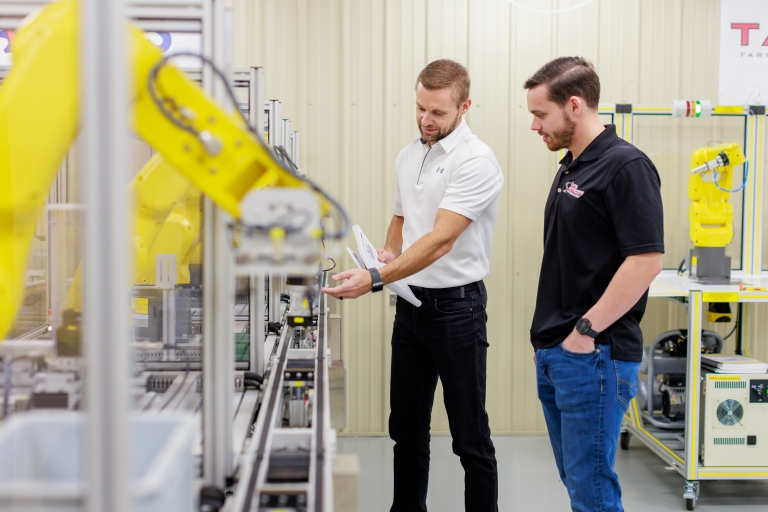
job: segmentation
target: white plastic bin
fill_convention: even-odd
[[[11,416],[8,421],[0,425],[0,512],[78,512],[84,510],[84,435],[85,413],[60,411],[34,411]],[[195,424],[192,415],[170,413],[150,415],[130,415],[131,464],[133,468],[131,492],[134,500],[133,510],[137,512],[190,512],[194,510],[192,446]]]

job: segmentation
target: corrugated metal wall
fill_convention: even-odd
[[[301,166],[337,194],[373,242],[382,245],[391,213],[395,157],[400,149],[417,135],[413,105],[415,76],[430,60],[452,57],[470,68],[473,105],[466,119],[472,130],[495,151],[506,178],[493,244],[492,276],[486,281],[490,292],[488,408],[494,433],[537,433],[545,428],[535,391],[535,374],[528,334],[534,306],[541,254],[543,206],[557,161],[530,129],[523,82],[540,66],[556,56],[578,54],[593,60],[602,79],[602,103],[668,104],[675,98],[717,99],[717,84],[720,4],[718,0],[600,0],[561,15],[526,11],[504,0],[235,0],[235,66],[260,65],[266,69],[266,96],[283,100],[283,113],[301,133]],[[348,366],[348,433],[381,435],[387,431],[390,339],[394,311],[384,293],[343,302],[344,357]],[[637,126],[636,140],[667,143],[649,148],[662,173],[667,213],[682,217],[668,222],[669,266],[676,265],[684,252],[688,202],[684,195],[686,175],[674,166],[687,160],[691,150],[734,130],[715,123],[692,133],[683,122],[670,127]],[[643,326],[647,337],[687,324],[683,306],[653,299]],[[563,9],[581,4],[583,0],[518,0],[535,9]],[[448,431],[442,399],[438,394],[432,427],[435,434]],[[749,319],[765,333],[765,310]],[[351,267],[346,256],[340,266]]]

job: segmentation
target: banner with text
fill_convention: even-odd
[[[768,0],[721,0],[720,68],[719,73],[719,105],[729,105],[764,104],[768,98]]]

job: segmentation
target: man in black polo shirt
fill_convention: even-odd
[[[548,196],[545,209],[544,252],[531,335],[537,369],[538,390],[560,476],[567,488],[573,511],[622,511],[620,485],[613,468],[622,418],[637,389],[639,364],[642,357],[642,335],[639,324],[645,310],[649,285],[661,269],[663,249],[663,218],[659,176],[648,156],[616,135],[615,125],[602,125],[598,112],[600,82],[592,64],[581,57],[562,57],[545,64],[526,83],[528,107],[534,118],[530,129],[539,132],[550,151],[567,150]]]

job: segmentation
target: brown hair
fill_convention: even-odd
[[[549,100],[561,106],[565,105],[572,96],[582,97],[586,102],[588,107],[594,109],[598,107],[600,95],[600,81],[593,64],[582,57],[559,57],[547,63],[525,82],[524,89],[531,89],[543,84],[548,85],[548,94]]]
[[[461,64],[449,59],[441,59],[432,62],[423,69],[418,76],[415,87],[418,88],[418,84],[421,83],[423,87],[429,90],[436,90],[451,87],[453,97],[459,106],[469,98],[470,86],[470,79],[467,69]]]

